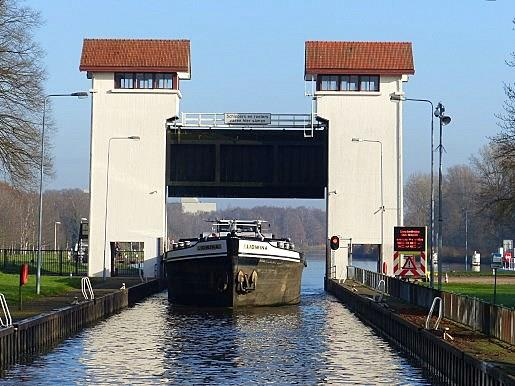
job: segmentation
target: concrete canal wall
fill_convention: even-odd
[[[399,279],[351,266],[347,271],[347,277],[371,288],[376,288],[380,280],[385,280],[385,293],[389,295],[425,309],[429,310],[435,297],[441,297],[443,301],[443,317],[466,326],[487,336],[495,338],[515,346],[515,310],[501,305],[496,305],[471,297],[450,292],[440,291],[421,285],[404,281]]]
[[[354,312],[367,324],[373,327],[377,332],[419,363],[428,373],[435,382],[445,384],[470,385],[514,385],[514,379],[506,374],[503,370],[492,364],[480,360],[452,346],[445,341],[426,330],[413,325],[371,299],[357,294],[335,281],[329,279],[326,284],[328,291],[339,299]]]
[[[66,338],[75,334],[85,327],[114,314],[143,299],[148,296],[158,292],[163,288],[158,280],[154,280],[96,298],[92,301],[87,301],[74,305],[68,306],[15,323],[12,327],[0,329],[0,370],[4,370],[13,364],[26,361],[36,354],[46,351]]]

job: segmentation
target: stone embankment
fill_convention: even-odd
[[[427,310],[392,296],[384,295],[381,301],[377,301],[380,296],[379,292],[356,281],[348,280],[343,283],[333,280],[327,280],[327,289],[360,317],[363,321],[421,365],[435,382],[447,384],[470,385],[515,385],[515,346],[493,339],[453,321],[443,319],[437,331],[425,329]],[[430,325],[434,326],[437,317],[432,317]]]
[[[145,282],[130,278],[117,278],[104,281],[93,281],[95,300],[85,300],[80,290],[72,291],[63,295],[36,299],[24,305],[24,311],[13,311],[13,326],[6,328],[0,328],[0,371],[4,370],[13,364],[26,361],[35,355],[48,350],[66,338],[75,334],[85,327],[116,313],[141,300],[163,289],[162,283],[156,279]]]

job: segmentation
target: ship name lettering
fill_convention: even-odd
[[[197,250],[207,250],[222,249],[222,245],[220,244],[213,244],[209,245],[201,245],[197,247]]]
[[[246,249],[263,250],[267,250],[267,246],[263,245],[245,244],[244,247]]]

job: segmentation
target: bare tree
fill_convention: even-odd
[[[44,97],[43,83],[45,78],[45,73],[42,63],[42,52],[38,45],[33,41],[32,31],[41,24],[39,13],[27,7],[19,5],[16,0],[0,0],[0,172],[5,179],[18,186],[25,185],[36,177],[40,160],[40,139],[41,119]],[[47,171],[51,170],[51,162],[48,158],[44,163]]]
[[[483,211],[488,210],[500,216],[504,214],[511,213],[515,208],[515,198],[513,194],[513,186],[510,180],[510,171],[504,167],[499,157],[499,147],[493,142],[479,151],[479,157],[472,157],[471,161],[478,179],[478,183],[476,195],[478,210]]]
[[[509,191],[504,193],[502,199],[499,203],[502,210],[509,211],[515,211],[515,83],[505,82],[504,89],[506,97],[503,108],[503,113],[497,115],[501,132],[492,139],[495,150],[494,156],[497,164],[506,180],[507,186],[505,189]],[[506,63],[509,67],[515,68],[515,52],[512,52]],[[515,18],[512,23],[515,25]]]
[[[406,225],[415,226],[422,226],[429,225],[430,197],[430,175],[428,174],[417,173],[410,175],[405,187],[405,195],[404,199],[405,209],[405,221]]]

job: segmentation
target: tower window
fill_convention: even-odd
[[[319,75],[317,82],[317,91],[379,91],[379,75]]]
[[[338,89],[338,76],[334,76],[328,75],[330,76],[323,76],[321,80],[321,86],[323,90],[332,91],[337,91]]]
[[[136,82],[136,88],[143,89],[148,89],[153,88],[153,74],[151,73],[137,73],[135,74]]]
[[[154,88],[165,89],[171,89],[173,84],[173,78],[171,73],[156,73],[155,76]]]
[[[174,73],[115,73],[114,80],[115,78],[115,88],[122,89],[177,89],[177,75]]]
[[[126,88],[130,89],[134,87],[134,84],[133,73],[115,73],[115,87],[118,88]]]

